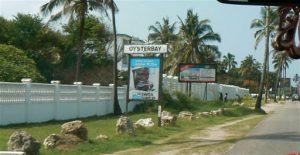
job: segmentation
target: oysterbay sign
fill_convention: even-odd
[[[150,53],[167,53],[167,45],[125,45],[124,48],[124,53],[133,54]]]

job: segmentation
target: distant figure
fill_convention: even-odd
[[[228,95],[229,94],[225,93],[224,100],[226,103],[227,99]]]
[[[219,100],[222,101],[223,101],[223,93],[221,91],[219,95]]]

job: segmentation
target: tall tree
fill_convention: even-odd
[[[104,12],[108,16],[107,10],[110,9],[112,13],[112,20],[114,40],[114,85],[113,89],[114,103],[114,113],[117,114],[121,113],[120,108],[118,101],[117,86],[118,85],[117,80],[117,51],[116,53],[117,47],[116,33],[115,16],[115,12],[118,11],[117,7],[113,0],[52,0],[41,7],[41,11],[46,15],[50,14],[54,10],[59,7],[62,7],[62,10],[50,17],[50,21],[55,21],[62,18],[64,16],[70,16],[71,20],[79,19],[79,43],[77,60],[76,67],[75,81],[78,81],[80,70],[81,61],[84,50],[84,31],[85,19],[88,13],[92,11],[97,11]]]
[[[275,95],[279,94],[278,93],[278,84],[280,80],[283,76],[283,74],[289,66],[290,62],[291,64],[291,59],[288,55],[286,51],[275,51],[273,55],[273,61],[274,67],[277,72],[277,76],[275,86]],[[277,102],[276,97],[274,99],[275,102]]]
[[[25,51],[28,57],[32,59],[36,62],[37,67],[40,72],[48,81],[52,80],[53,71],[54,65],[60,61],[60,56],[63,46],[62,39],[63,35],[58,32],[55,32],[48,27],[43,24],[41,18],[35,15],[26,14],[22,14],[18,13],[10,22],[10,27],[6,33],[8,37],[8,43],[7,43]]]
[[[114,113],[116,115],[118,115],[122,113],[121,109],[119,105],[118,98],[118,89],[117,91],[118,83],[118,78],[117,61],[118,56],[117,49],[117,45],[116,28],[115,13],[117,9],[115,4],[113,0],[110,0],[110,4],[112,16],[113,33],[114,47],[114,78],[113,82],[114,81],[113,91]]]
[[[209,44],[216,41],[219,42],[222,40],[219,34],[215,33],[212,28],[209,24],[210,21],[208,19],[200,20],[199,19],[198,15],[191,10],[188,10],[186,19],[184,20],[178,17],[180,21],[180,30],[179,35],[180,39],[174,44],[173,50],[171,54],[168,58],[171,65],[172,63],[172,69],[171,69],[174,74],[177,69],[177,63],[213,63],[207,61],[208,59],[220,57],[220,53],[216,45]]]
[[[155,24],[156,25],[151,25],[148,30],[153,32],[149,34],[148,39],[149,41],[153,41],[155,43],[163,44],[170,43],[173,41],[175,41],[177,36],[176,36],[175,32],[176,28],[176,23],[170,23],[169,18],[168,17],[164,18],[163,17],[163,22],[161,23],[157,21]]]
[[[226,67],[229,72],[231,69],[236,67],[237,63],[235,60],[235,56],[233,54],[229,53],[226,54],[228,55],[224,55],[223,58],[223,62]]]
[[[260,110],[261,108],[262,95],[264,87],[265,78],[267,71],[269,56],[269,51],[270,37],[274,36],[274,33],[278,24],[278,17],[277,13],[276,8],[275,8],[268,6],[267,7],[263,7],[261,10],[261,19],[255,19],[251,22],[251,26],[249,27],[253,28],[257,29],[257,30],[254,35],[255,39],[256,39],[255,44],[255,49],[264,37],[265,39],[265,46],[264,57],[263,68],[259,87],[259,91],[255,107],[255,109]]]
[[[209,24],[210,21],[208,19],[200,20],[199,22],[199,18],[198,15],[191,10],[189,10],[188,9],[186,18],[184,22],[181,18],[179,18],[181,26],[180,25],[180,30],[179,34],[182,40],[185,51],[181,51],[182,53],[180,58],[181,62],[192,63],[200,63],[201,61],[201,57],[203,61],[203,59],[202,54],[203,50],[209,50],[218,53],[218,47],[215,45],[210,45],[209,43],[216,41],[220,42],[221,38],[219,34],[215,33],[212,28]]]
[[[78,50],[76,66],[75,81],[78,81],[79,79],[80,68],[82,57],[84,50],[84,28],[86,16],[91,12],[93,11],[97,11],[104,12],[107,16],[107,14],[106,10],[110,8],[111,7],[110,2],[111,1],[95,0],[49,0],[51,1],[41,6],[41,11],[44,15],[48,15],[58,8],[61,9],[58,12],[51,16],[49,21],[56,21],[61,18],[65,16],[70,17],[71,21],[76,19],[80,21],[78,26],[79,30]]]

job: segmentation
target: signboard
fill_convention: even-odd
[[[124,48],[124,53],[131,54],[139,54],[144,53],[142,54],[149,53],[166,53],[167,51],[167,45],[125,45]]]
[[[158,100],[159,98],[160,86],[159,87],[160,82],[161,60],[161,58],[157,57],[130,57],[129,62],[129,88],[128,99],[131,100]]]
[[[281,78],[280,81],[280,87],[285,87],[286,89],[286,87],[290,88],[291,86],[291,78]]]
[[[205,82],[207,83],[216,82],[216,66],[211,64],[179,64],[179,82]]]

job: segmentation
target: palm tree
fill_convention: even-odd
[[[278,24],[278,16],[276,10],[276,8],[268,6],[269,7],[263,7],[261,10],[262,19],[254,19],[251,23],[251,28],[253,28],[257,29],[254,36],[256,40],[255,44],[255,48],[257,48],[258,44],[261,42],[264,37],[265,39],[265,45],[264,60],[262,73],[259,87],[259,91],[255,107],[255,109],[260,110],[261,108],[261,104],[263,89],[264,84],[265,80],[265,76],[267,72],[268,61],[269,55],[269,43],[270,37],[274,37],[274,33]]]
[[[117,60],[118,57],[117,52],[117,43],[116,30],[115,13],[117,9],[117,8],[113,0],[110,1],[110,5],[112,16],[113,33],[114,47],[114,69],[113,74],[114,78],[113,83],[114,83],[113,90],[113,94],[114,110],[114,114],[116,115],[120,115],[122,113],[118,100],[118,88],[117,90],[118,83],[118,79]],[[127,113],[127,108],[126,111]]]
[[[62,10],[58,11],[58,12],[51,16],[49,22],[56,21],[62,18],[63,17],[71,17],[68,19],[73,20],[78,20],[79,26],[78,24],[79,30],[79,36],[78,53],[76,65],[75,81],[78,81],[80,70],[80,68],[82,57],[84,50],[84,28],[86,16],[92,11],[99,11],[103,12],[107,15],[106,9],[112,8],[109,1],[97,0],[49,0],[51,1],[41,6],[40,10],[45,16],[50,14],[55,10],[58,8],[62,8]]]
[[[212,28],[209,24],[210,21],[207,19],[201,20],[199,21],[198,15],[191,10],[187,10],[187,16],[185,21],[178,17],[180,21],[180,30],[179,35],[180,39],[176,42],[172,48],[172,52],[168,59],[168,63],[172,65],[171,72],[176,73],[178,63],[214,63],[206,60],[210,59],[215,58],[220,58],[220,52],[218,51],[218,47],[214,45],[210,45],[209,43],[216,41],[220,42],[221,40],[219,34],[215,33]],[[210,58],[203,57],[207,56]]]
[[[291,63],[291,59],[288,55],[286,51],[277,51],[275,52],[274,52],[273,56],[273,60],[274,68],[276,69],[277,73],[276,81],[275,86],[275,95],[274,102],[277,102],[276,98],[278,87],[279,79],[280,79],[285,76],[282,75],[287,71],[285,70],[289,67],[289,63]]]
[[[114,103],[114,114],[120,114],[120,107],[118,102],[117,87],[117,70],[116,72],[117,63],[116,58],[117,60],[116,45],[117,45],[116,38],[115,14],[116,11],[118,11],[117,7],[113,0],[104,0],[106,1],[100,0],[49,0],[51,1],[41,6],[41,11],[44,15],[48,15],[52,13],[52,11],[58,8],[62,7],[62,10],[55,14],[51,16],[49,21],[56,21],[61,18],[65,16],[69,16],[71,20],[79,19],[79,39],[78,56],[77,60],[76,67],[75,81],[78,81],[79,76],[82,57],[84,50],[84,31],[85,19],[88,13],[94,11],[99,11],[102,13],[104,12],[107,17],[108,15],[107,10],[111,8],[113,21],[114,41],[114,85],[113,89]]]
[[[233,54],[229,53],[226,54],[228,55],[223,56],[223,63],[226,67],[228,71],[231,70],[231,69],[236,67],[237,63],[235,60],[235,56]]]
[[[170,43],[173,41],[175,41],[177,37],[175,33],[176,27],[176,23],[170,24],[169,18],[168,17],[164,18],[163,17],[163,21],[162,25],[161,23],[157,21],[155,24],[156,25],[151,25],[148,30],[153,32],[149,34],[148,39],[149,41],[153,41],[153,43],[165,44]]]
[[[163,61],[165,62],[164,65],[164,73],[168,72],[170,70],[171,66],[169,63],[166,63],[166,58],[167,58],[171,50],[170,51],[170,46],[171,48],[173,42],[176,41],[177,37],[177,36],[175,33],[176,27],[176,23],[171,24],[168,17],[164,18],[163,17],[163,22],[161,23],[157,21],[155,24],[156,25],[151,25],[148,30],[153,32],[149,34],[148,39],[151,42],[159,44],[169,44],[168,51],[165,55],[164,53],[164,59]]]

